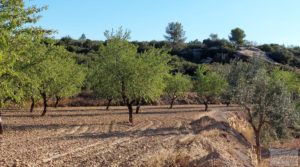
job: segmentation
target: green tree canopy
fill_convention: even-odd
[[[181,97],[185,95],[186,93],[192,89],[192,84],[191,80],[189,76],[186,76],[180,73],[176,73],[175,75],[168,75],[166,78],[166,86],[165,91],[167,95],[168,95],[171,100],[170,108],[173,108],[174,101],[179,97]]]
[[[82,34],[79,38],[80,41],[85,41],[87,39],[85,34]]]
[[[84,83],[86,75],[86,70],[84,67],[77,64],[71,54],[70,57],[67,57],[62,60],[61,59],[60,65],[62,72],[59,78],[59,79],[56,83],[54,90],[54,95],[56,99],[55,107],[57,107],[60,100],[65,97],[69,97],[77,94],[81,92],[81,89],[84,85]]]
[[[98,92],[102,94],[101,96],[108,96],[120,100],[128,107],[129,113],[129,122],[133,123],[132,114],[132,106],[136,100],[143,99],[146,101],[152,101],[158,99],[162,93],[165,87],[164,78],[167,74],[169,70],[167,65],[169,58],[167,52],[160,49],[150,49],[142,53],[138,54],[137,47],[126,40],[129,36],[120,31],[114,33],[110,33],[106,31],[105,34],[109,34],[106,44],[101,46],[100,49],[99,65],[95,68],[96,72],[94,72],[95,76],[92,77],[96,86]],[[100,90],[101,87],[106,88],[110,87],[112,88]]]
[[[299,74],[298,74],[294,72],[281,70],[279,68],[275,68],[277,69],[272,70],[271,77],[275,80],[283,83],[287,88],[293,96],[293,98],[295,98],[299,97],[300,93],[300,85]]]
[[[214,41],[219,40],[218,34],[215,34],[213,33],[209,35],[210,39],[210,40]]]
[[[194,87],[200,99],[200,101],[204,103],[205,105],[205,110],[206,112],[208,108],[208,104],[215,98],[219,98],[219,97],[224,90],[226,89],[228,85],[225,79],[219,74],[208,69],[209,68],[205,65],[200,65],[197,70],[196,73],[197,81],[196,79]]]
[[[264,139],[263,136],[273,136],[273,138],[281,138],[285,136],[288,131],[287,129],[291,124],[291,116],[295,113],[294,106],[291,99],[291,96],[284,84],[275,80],[272,80],[265,69],[261,68],[256,73],[253,78],[242,77],[239,79],[239,83],[237,88],[237,92],[236,101],[243,107],[246,114],[247,114],[248,120],[251,125],[255,135],[256,143],[257,158],[260,163],[261,155],[261,140]]]
[[[239,28],[234,28],[236,29],[231,30],[231,33],[229,37],[229,40],[237,44],[238,45],[243,45],[244,41],[244,39],[246,36],[245,32],[243,32],[245,31]]]
[[[259,69],[264,68],[265,65],[259,60],[257,59],[250,59],[249,62],[237,61],[233,61],[228,64],[221,65],[215,66],[215,71],[219,73],[222,77],[226,79],[226,81],[228,84],[225,90],[221,93],[221,97],[223,102],[228,105],[233,102],[234,102],[234,98],[236,95],[237,91],[236,87],[238,86],[239,82],[239,80],[243,77],[247,79],[250,79],[254,77]]]
[[[32,78],[31,83],[33,87],[29,87],[29,90],[36,92],[38,92],[38,96],[40,96],[43,100],[44,105],[44,109],[42,115],[43,117],[46,113],[49,99],[54,97],[59,98],[73,95],[79,92],[82,86],[83,82],[85,78],[84,69],[77,64],[71,54],[62,47],[49,44],[48,46],[44,45],[40,45],[38,52],[34,52],[36,62],[31,64],[29,68],[26,70],[27,74]]]
[[[183,27],[181,23],[177,22],[170,22],[166,28],[166,35],[163,37],[165,37],[167,41],[169,41],[171,45],[174,50],[178,50],[182,49],[183,46],[186,39],[185,34],[185,30],[184,32]]]
[[[29,77],[24,74],[22,70],[19,66],[22,62],[26,61],[26,53],[29,45],[31,45],[35,37],[44,35],[46,31],[38,28],[31,27],[39,18],[38,13],[45,8],[29,7],[25,7],[23,0],[8,1],[10,0],[0,0],[0,65],[0,107],[2,107],[9,101],[17,102],[21,102],[24,96],[24,92],[22,88],[25,84],[26,81],[30,79]],[[1,111],[0,114],[0,134],[4,133],[3,132],[1,117]],[[26,27],[23,25],[27,25]]]

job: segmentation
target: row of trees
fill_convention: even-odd
[[[210,70],[204,65],[199,66],[196,76],[196,80],[192,81],[190,76],[184,75],[178,72],[173,72],[171,64],[170,66],[171,57],[166,49],[149,48],[149,49],[143,52],[139,53],[136,46],[128,42],[130,33],[121,29],[117,31],[107,32],[105,34],[107,38],[106,44],[100,45],[99,55],[92,66],[94,66],[89,75],[89,80],[92,86],[92,89],[99,97],[107,99],[107,110],[112,100],[119,101],[128,107],[129,115],[129,122],[133,123],[132,115],[133,111],[133,105],[139,106],[141,102],[152,102],[158,100],[162,94],[167,94],[171,100],[170,108],[172,108],[175,100],[179,97],[184,95],[189,92],[195,90],[199,95],[199,100],[205,104],[205,111],[207,111],[208,105],[214,98],[216,98],[225,90],[226,84],[225,78],[217,73]]]
[[[218,55],[224,56],[228,57],[225,59],[230,59],[234,58],[233,53],[241,46],[247,46],[256,47],[260,49],[265,52],[268,57],[276,62],[286,65],[300,67],[300,50],[298,46],[293,46],[287,47],[283,45],[273,44],[267,44],[256,46],[255,43],[245,40],[246,35],[244,30],[240,28],[235,28],[231,30],[229,37],[228,36],[229,41],[225,39],[220,39],[217,34],[211,34],[210,38],[206,39],[201,42],[197,40],[185,43],[186,38],[185,36],[185,32],[181,23],[177,22],[172,22],[168,24],[166,29],[166,33],[165,37],[172,49],[172,54],[175,54],[184,57],[190,61],[198,63],[199,59],[204,58],[208,56],[213,58],[214,62],[225,62],[224,58],[220,59]],[[193,58],[193,54],[188,53],[188,49],[195,48],[201,49],[201,57]],[[225,60],[228,62],[231,60]]]
[[[208,38],[201,41],[196,40],[185,43],[185,33],[182,24],[177,22],[171,22],[166,29],[165,41],[135,41],[129,42],[138,46],[138,52],[140,53],[145,51],[152,47],[159,48],[169,47],[171,49],[169,53],[173,56],[173,62],[177,64],[180,71],[185,74],[194,75],[197,68],[197,64],[209,61],[210,62],[228,63],[232,60],[235,59],[239,46],[252,47],[256,47],[264,51],[269,58],[275,62],[295,67],[300,67],[300,52],[299,47],[287,47],[282,45],[272,44],[268,44],[256,46],[255,43],[245,40],[245,32],[239,28],[232,29],[227,40],[219,38],[217,34],[211,34]],[[64,46],[67,50],[76,54],[76,59],[79,64],[90,65],[98,55],[99,50],[99,46],[105,44],[105,41],[94,41],[87,39],[84,34],[77,40],[73,39],[70,37],[64,37],[57,42],[58,45]]]
[[[199,66],[193,79],[180,73],[170,73],[172,68],[169,65],[170,57],[165,50],[152,48],[139,54],[136,46],[128,42],[128,33],[123,33],[121,29],[120,31],[110,33],[107,37],[107,44],[100,46],[100,54],[94,66],[95,68],[91,74],[90,78],[92,81],[93,88],[98,95],[111,101],[113,99],[121,102],[128,107],[129,118],[129,122],[133,124],[133,105],[139,105],[141,101],[150,102],[159,99],[164,92],[170,97],[171,101],[170,109],[172,108],[174,101],[179,97],[184,95],[188,92],[193,91],[197,92],[200,102],[205,103],[205,111],[207,111],[208,105],[214,100],[218,99],[229,105],[231,103],[239,104],[243,109],[254,132],[256,141],[257,158],[260,162],[261,143],[268,135],[270,139],[287,137],[290,131],[288,128],[293,126],[299,118],[300,114],[295,108],[295,102],[299,99],[300,89],[299,77],[296,73],[282,70],[278,68],[267,65],[258,59],[254,59],[249,62],[234,61],[229,64],[212,66],[204,65]]]
[[[56,106],[61,98],[71,96],[81,91],[87,70],[76,63],[72,54],[66,51],[63,47],[56,45],[55,41],[46,37],[50,32],[39,28],[26,26],[36,22],[38,19],[37,14],[44,9],[33,7],[25,8],[23,1],[1,1],[1,38],[1,103],[1,108],[12,103],[20,103],[31,100],[31,107],[30,111],[33,112],[36,101],[42,100],[44,105],[42,116],[46,114],[49,99],[56,99]],[[127,41],[130,33],[119,31],[110,33],[105,31],[107,41],[99,47],[99,56],[93,65],[93,70],[88,74],[95,92],[100,96],[112,100],[120,100],[128,107],[129,113],[129,121],[132,122],[132,105],[139,104],[143,101],[148,102],[158,99],[163,92],[167,92],[170,96],[172,100],[172,106],[175,99],[192,88],[190,78],[181,74],[170,75],[171,68],[169,64],[171,60],[167,49],[161,49],[151,48],[143,52],[139,52],[136,46]],[[13,8],[15,11],[14,15],[10,15]]]
[[[120,35],[121,33],[115,33],[119,35],[113,35],[109,37],[107,45],[101,47],[102,52],[101,58],[95,71],[92,76],[95,82],[94,85],[99,94],[105,95],[111,99],[123,100],[123,103],[127,105],[129,113],[129,122],[133,123],[132,116],[132,104],[141,102],[140,100],[150,101],[158,99],[163,92],[167,93],[171,100],[171,108],[175,99],[185,94],[186,92],[193,91],[197,92],[201,102],[205,104],[205,111],[213,100],[218,99],[228,104],[232,103],[239,104],[243,109],[254,132],[256,144],[257,158],[260,162],[261,142],[265,140],[267,135],[270,139],[287,137],[290,131],[287,127],[292,127],[299,119],[299,113],[295,108],[295,102],[299,98],[300,88],[299,76],[296,73],[269,66],[259,60],[253,59],[248,63],[240,61],[235,61],[226,65],[218,65],[211,67],[204,65],[199,65],[193,81],[189,77],[178,73],[174,75],[169,74],[168,61],[168,55],[162,50],[153,48],[141,54],[137,54],[137,48]],[[140,65],[139,60],[143,61]]]
[[[0,0],[0,7],[1,8],[0,15],[0,79],[0,108],[3,108],[13,103],[21,104],[26,101],[30,100],[32,101],[31,110],[32,112],[36,101],[43,99],[44,109],[42,115],[46,114],[49,99],[56,98],[57,102],[63,97],[67,97],[75,94],[81,91],[85,77],[86,70],[75,62],[74,56],[69,52],[64,49],[64,47],[55,45],[54,41],[45,37],[52,32],[31,26],[30,26],[38,20],[38,13],[45,8],[30,7],[26,8],[22,0],[14,1]],[[0,135],[3,131],[0,112]]]
[[[36,100],[42,99],[44,106],[42,115],[43,117],[46,113],[49,99],[55,98],[56,102],[55,106],[57,106],[62,97],[68,97],[76,94],[80,92],[84,82],[85,78],[85,69],[77,64],[71,54],[62,47],[58,46],[54,46],[51,44],[46,45],[41,43],[40,46],[35,45],[32,57],[30,57],[31,65],[26,65],[27,67],[23,72],[24,74],[29,76],[30,78],[26,84],[28,84],[24,87],[25,91],[25,97],[30,98],[32,102],[31,107],[31,112],[33,112],[33,108]]]
[[[183,49],[186,41],[185,32],[181,23],[177,22],[170,22],[166,28],[166,35],[164,35],[165,39],[167,40],[174,51],[177,51]],[[229,40],[239,46],[244,44],[246,35],[244,31],[245,30],[243,30],[239,28],[234,28],[236,29],[232,29],[230,34],[229,36]],[[210,36],[211,40],[215,41],[220,40],[217,34],[211,34]]]

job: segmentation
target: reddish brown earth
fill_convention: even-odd
[[[106,111],[105,107],[51,108],[46,117],[40,117],[40,112],[36,112],[32,114],[26,111],[21,112],[5,111],[3,115],[5,134],[0,137],[0,166],[68,166],[72,167],[77,166],[154,166],[159,166],[156,161],[161,161],[161,159],[168,159],[170,154],[184,153],[191,166],[254,166],[255,160],[253,157],[251,145],[246,139],[251,140],[251,136],[247,135],[247,131],[243,123],[239,126],[240,118],[234,114],[239,111],[239,107],[228,107],[216,105],[210,106],[210,112],[203,112],[203,105],[182,105],[177,106],[173,109],[168,109],[168,106],[143,106],[140,114],[134,116],[134,125],[128,124],[128,114],[125,107],[112,107],[110,111]]]

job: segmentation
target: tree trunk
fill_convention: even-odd
[[[229,107],[230,103],[231,102],[226,102],[226,106]]]
[[[1,114],[1,110],[0,112],[0,135],[2,135],[4,130],[3,131],[2,119]]]
[[[44,108],[41,116],[45,116],[45,115],[47,111],[47,107],[48,107],[46,94],[44,94],[42,95],[43,99]]]
[[[169,108],[172,109],[173,107],[173,103],[174,105],[175,98],[172,98],[171,103]]]
[[[59,103],[61,99],[62,98],[57,96],[56,98],[55,107],[56,108],[57,108]]]
[[[109,110],[109,108],[113,99],[109,98],[111,99],[107,99],[108,101],[106,106],[106,110]]]
[[[255,130],[255,134],[256,146],[256,151],[258,164],[260,164],[261,160],[261,147],[260,143],[261,145],[260,140],[260,132],[258,129],[256,132]]]
[[[31,97],[31,103],[30,112],[32,113],[34,110],[35,105],[35,101],[34,97]]]
[[[133,110],[132,103],[127,102],[127,105],[129,113],[129,123],[133,124]]]
[[[141,107],[140,104],[136,107],[136,114],[139,114],[140,108]]]
[[[204,102],[205,107],[205,111],[208,111],[208,102]]]
[[[139,112],[142,100],[136,100],[136,114],[139,114]]]
[[[141,102],[139,100],[137,103],[136,110],[136,114],[139,114],[139,111],[141,106]]]

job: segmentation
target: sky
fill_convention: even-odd
[[[246,33],[246,39],[260,44],[267,43],[275,43],[289,45],[300,45],[300,0],[25,0],[26,5],[48,6],[48,10],[41,12],[42,17],[37,25],[49,29],[57,30],[56,38],[60,38],[68,35],[76,39],[80,37],[83,32],[89,39],[100,40],[105,40],[103,33],[106,30],[116,29],[121,26],[131,31],[131,40],[145,41],[156,40],[163,40],[166,26],[171,22],[181,22],[186,33],[187,41],[191,41],[197,39],[201,41],[207,38],[212,33],[218,34],[220,38],[228,38],[231,29],[238,27],[242,28]]]

